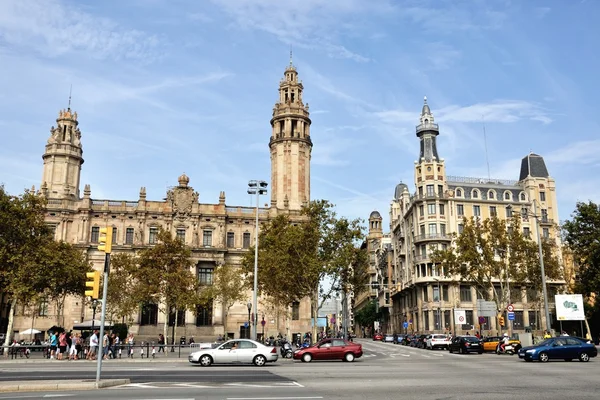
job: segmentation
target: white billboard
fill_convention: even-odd
[[[461,325],[466,324],[466,311],[461,309],[455,309],[454,312],[455,324],[457,325]]]
[[[555,302],[557,319],[562,321],[563,320],[585,320],[585,316],[583,304],[583,298],[581,294],[563,294],[561,295],[555,295]]]

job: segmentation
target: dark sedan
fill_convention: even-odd
[[[449,352],[452,353],[457,352],[461,354],[465,354],[475,352],[479,354],[483,354],[483,345],[481,340],[475,336],[458,336],[453,338],[449,346]]]
[[[587,362],[591,358],[597,356],[598,352],[596,348],[592,342],[588,340],[576,337],[564,337],[550,338],[536,345],[521,348],[518,352],[518,357],[529,362],[536,360],[542,362],[546,362],[552,359],[563,359],[566,361],[570,361],[574,359],[578,359],[583,362]]]
[[[310,347],[297,350],[293,353],[293,358],[305,362],[309,362],[313,360],[341,360],[351,362],[363,355],[362,349],[362,345],[347,341],[343,339],[325,339],[320,342]]]

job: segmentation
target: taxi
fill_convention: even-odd
[[[483,352],[495,352],[499,342],[501,342],[502,338],[501,336],[489,336],[491,337],[486,337],[482,339],[483,345]],[[520,341],[516,339],[510,339],[509,343],[513,345],[515,349],[516,353],[522,346]]]

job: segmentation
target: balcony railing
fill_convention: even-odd
[[[517,186],[518,181],[514,180],[498,179],[494,179],[471,177],[447,176],[446,178],[447,182],[457,183],[478,184],[492,184],[512,186]]]
[[[422,131],[426,131],[430,130],[439,131],[439,125],[435,123],[426,123],[424,124],[420,124],[416,126],[416,132],[418,133]]]
[[[415,244],[417,242],[431,240],[451,240],[451,236],[449,234],[445,233],[430,233],[432,234],[427,234],[415,235],[414,240]]]

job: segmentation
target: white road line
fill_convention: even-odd
[[[294,400],[315,399],[323,399],[323,397],[321,396],[314,396],[312,397],[252,397],[228,397],[227,400]]]
[[[441,354],[431,354],[434,356],[438,357],[442,357],[445,355]]]

